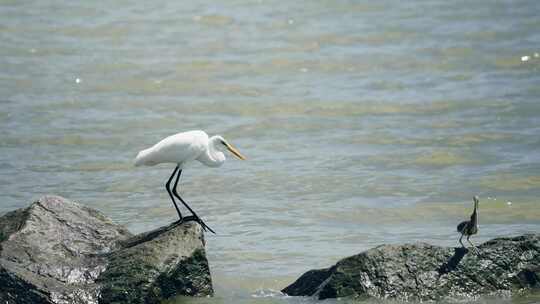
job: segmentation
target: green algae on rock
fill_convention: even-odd
[[[124,249],[110,253],[108,259],[109,263],[107,269],[98,277],[97,282],[101,284],[101,303],[158,303],[163,299],[179,295],[194,296],[204,296],[213,294],[212,285],[209,268],[204,249],[201,228],[197,223],[189,222],[179,226],[185,227],[180,229],[175,224],[136,236],[124,242]]]

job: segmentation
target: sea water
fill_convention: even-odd
[[[176,132],[197,129],[224,136],[249,159],[244,162],[231,157],[219,170],[195,164],[183,171],[179,192],[217,234],[207,234],[207,252],[217,296],[210,299],[181,299],[190,303],[312,303],[310,299],[284,297],[278,292],[308,269],[328,267],[340,259],[384,243],[426,242],[447,246],[458,246],[456,225],[471,215],[473,195],[479,195],[479,234],[471,239],[478,244],[492,238],[540,231],[540,30],[540,7],[537,1],[278,1],[271,0],[75,2],[71,1],[0,1],[0,213],[26,206],[43,194],[57,194],[96,208],[135,233],[165,225],[178,217],[163,186],[173,169],[173,165],[135,168],[132,162],[137,152]],[[499,299],[500,303],[529,303],[539,301],[534,297]]]

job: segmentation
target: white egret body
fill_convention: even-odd
[[[245,157],[227,142],[223,137],[218,135],[210,137],[203,131],[197,130],[179,133],[165,138],[150,148],[140,151],[135,159],[135,166],[153,166],[162,163],[173,163],[177,165],[165,186],[180,218],[180,221],[189,219],[198,221],[204,228],[214,232],[204,223],[178,194],[176,188],[182,171],[188,163],[196,160],[209,167],[219,167],[225,162],[226,158],[223,152],[227,150],[240,159],[245,161]],[[174,199],[173,195],[179,199],[194,216],[189,217],[183,217]],[[171,193],[170,183],[177,172],[176,180]]]

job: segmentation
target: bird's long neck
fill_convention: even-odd
[[[215,148],[215,141],[213,137],[208,140],[208,145],[205,152],[200,155],[197,159],[198,160],[207,166],[212,167],[217,167],[221,166],[224,162],[225,161],[225,157],[223,153]]]
[[[477,210],[478,208],[478,204],[476,201],[474,204],[474,209],[470,220],[473,225],[476,226],[478,225],[478,214]]]

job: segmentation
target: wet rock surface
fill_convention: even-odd
[[[529,234],[521,236],[508,238],[497,238],[480,245],[477,254],[472,250],[434,246],[424,243],[401,245],[383,245],[356,255],[341,260],[331,268],[307,271],[294,283],[282,290],[286,294],[293,296],[311,296],[321,299],[346,297],[412,300],[439,300],[447,298],[472,298],[481,295],[503,294],[507,295],[533,288],[540,288],[540,234]]]
[[[200,296],[213,294],[211,279],[204,248],[203,232],[198,224],[190,222],[179,225],[174,224],[135,236],[95,210],[56,196],[45,196],[27,208],[15,210],[0,217],[0,299],[3,304],[20,303],[154,303],[178,295]]]

